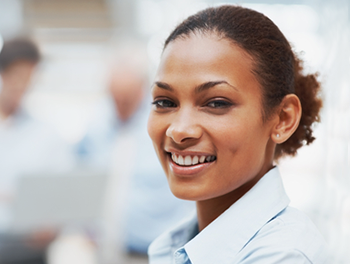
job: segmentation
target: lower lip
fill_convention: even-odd
[[[168,156],[170,167],[173,172],[178,175],[183,176],[191,176],[199,173],[206,169],[216,161],[211,162],[201,163],[196,165],[190,166],[181,166],[177,164],[172,160],[170,156]]]

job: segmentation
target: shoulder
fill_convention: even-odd
[[[322,236],[310,219],[303,213],[296,209],[288,207],[281,212],[264,225],[246,245],[241,251],[239,255],[245,260],[239,263],[256,263],[253,261],[259,259],[261,260],[266,259],[266,263],[304,263],[323,264],[327,263],[328,253],[328,247]]]

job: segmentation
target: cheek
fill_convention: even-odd
[[[156,124],[155,126],[156,121],[152,113],[150,113],[148,120],[147,126],[147,130],[149,135],[153,142],[154,144],[155,142],[156,136],[155,136],[157,133]]]
[[[223,148],[228,150],[232,147],[233,148],[241,142],[245,140],[245,128],[243,124],[236,118],[227,118],[219,121],[222,122],[210,122],[207,125],[207,129],[213,138],[215,137],[215,141]]]
[[[161,118],[155,114],[151,112],[149,116],[147,127],[148,133],[150,137],[157,152],[163,146],[161,146],[165,136],[165,125]]]
[[[165,137],[165,131],[166,123],[164,123],[160,117],[151,112],[148,121],[147,127],[148,133],[153,143],[153,146],[160,162],[165,172],[167,171],[166,160],[164,155],[163,148]]]
[[[235,117],[228,118],[219,123],[217,121],[215,126],[213,126],[213,122],[208,128],[214,141],[215,140],[216,144],[216,148],[224,154],[224,159],[228,158],[232,158],[231,155],[235,155],[236,158],[248,158],[245,156],[250,156],[255,155],[256,148],[259,148],[259,144],[261,143],[262,137],[263,132],[258,120],[255,118],[249,118],[234,116]]]

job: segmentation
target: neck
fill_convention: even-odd
[[[237,201],[255,185],[273,166],[271,161],[271,165],[266,167],[265,169],[251,180],[234,190],[228,193],[221,196],[206,200],[196,202],[197,211],[198,225],[199,231],[201,231],[218,217],[225,211],[233,204]]]
[[[1,111],[1,110],[0,108],[0,120],[4,120],[9,116],[5,114]]]
[[[248,185],[242,186],[235,190],[229,193],[222,196],[211,199],[196,202],[197,212],[198,223],[199,231],[201,231],[213,221],[218,217],[247,192],[253,185],[254,184]]]
[[[197,201],[196,204],[197,209],[198,227],[199,231],[201,231],[212,222],[226,210],[230,207],[231,204],[217,204],[217,202],[213,200],[215,199],[209,199],[211,200],[201,201]]]
[[[0,92],[0,119],[4,120],[5,119],[9,116],[12,114],[8,111],[8,110],[6,106],[6,97],[5,99],[3,93]]]

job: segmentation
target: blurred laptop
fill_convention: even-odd
[[[107,180],[106,174],[100,173],[77,173],[69,175],[39,175],[22,177],[19,181],[15,200],[13,205],[12,218],[12,231],[16,233],[25,233],[42,228],[57,228],[71,226],[77,227],[96,228],[102,218],[102,212],[104,205]]]

